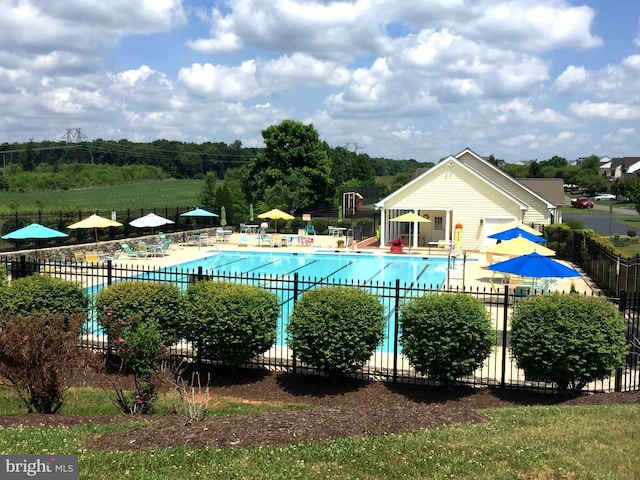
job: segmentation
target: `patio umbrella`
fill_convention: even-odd
[[[98,233],[98,229],[105,228],[122,226],[122,224],[116,221],[111,220],[97,215],[93,213],[92,215],[80,221],[75,223],[68,226],[69,229],[94,229],[95,234],[96,246],[96,251],[97,251],[99,240]]]
[[[277,220],[293,220],[295,217],[289,214],[278,209],[273,209],[258,215],[257,217],[261,219],[271,219],[275,221],[275,228],[277,233]]]
[[[218,215],[214,213],[208,211],[201,208],[197,208],[195,209],[181,214],[181,216],[186,217],[218,217]]]
[[[184,213],[179,216],[186,217],[192,217],[197,218],[201,217],[210,218],[218,217],[218,215],[212,212],[210,212],[201,208],[196,208],[192,210]],[[197,221],[196,219],[196,223],[197,225]]]
[[[68,237],[68,234],[64,233],[36,223],[32,223],[32,224],[9,233],[1,237],[3,239],[10,240],[47,239]]]
[[[497,225],[492,230],[493,234],[505,231],[505,230],[509,230],[516,227],[526,231],[533,235],[540,236],[544,235],[540,231],[533,228],[521,222],[515,220],[513,221]]]
[[[139,228],[153,228],[169,224],[174,224],[175,222],[154,213],[150,213],[146,215],[133,220],[130,223],[130,225]]]
[[[411,223],[431,223],[431,220],[423,217],[413,212],[409,212],[390,219],[391,222],[399,222],[410,223],[409,230],[409,236],[411,240],[409,243],[409,251],[411,250],[412,242],[412,228]]]
[[[566,266],[559,262],[548,258],[534,251],[532,253],[513,258],[487,266],[489,270],[523,276],[524,277],[530,277],[534,279],[541,278],[555,278],[578,277],[582,275],[576,270]]]
[[[510,240],[519,237],[519,236],[527,239],[533,242],[544,243],[548,240],[540,236],[529,233],[528,231],[519,227],[513,227],[513,228],[492,234],[487,237],[489,238],[503,241],[506,240]]]
[[[221,208],[221,212],[220,219],[221,217],[220,224],[223,227],[227,225],[226,214],[226,210],[225,206],[222,206]]]
[[[534,251],[545,256],[554,256],[556,252],[553,250],[520,236],[513,239],[487,247],[486,252],[492,254],[516,256],[525,255],[534,252]]]
[[[251,221],[251,223],[254,219],[254,210],[252,202],[249,207],[249,221]]]
[[[59,231],[33,222],[32,224],[9,233],[1,237],[2,239],[11,240],[27,240],[31,239],[35,241],[54,238],[61,238],[68,237],[68,234]],[[37,242],[36,244],[36,257],[37,255]]]

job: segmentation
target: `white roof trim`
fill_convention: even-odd
[[[386,209],[385,203],[390,197],[395,196],[412,185],[420,181],[431,173],[437,169],[446,167],[449,163],[454,162],[455,165],[463,168],[484,183],[508,199],[519,205],[520,208],[524,210],[528,209],[529,207],[517,198],[504,190],[494,183],[488,180],[483,176],[478,174],[478,172],[470,168],[455,157],[450,156],[441,161],[433,167],[395,191],[375,204],[375,209]],[[399,207],[396,205],[392,205],[388,207],[393,208],[405,209],[403,207]],[[428,208],[436,208],[431,206]]]

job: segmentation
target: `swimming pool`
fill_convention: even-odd
[[[302,253],[276,252],[247,252],[229,251],[179,265],[178,268],[191,269],[202,267],[203,273],[209,275],[236,276],[242,275],[287,277],[296,274],[303,277],[332,282],[353,282],[362,285],[372,284],[376,282],[394,282],[399,279],[403,285],[412,286],[419,284],[437,289],[441,288],[446,278],[447,258],[405,256],[401,257],[388,255],[370,254]]]
[[[376,351],[389,353],[393,351],[395,323],[397,285],[402,297],[420,294],[427,290],[440,290],[446,280],[448,259],[408,255],[404,256],[369,253],[338,253],[318,250],[313,253],[267,251],[263,252],[239,251],[228,250],[213,252],[205,257],[170,267],[146,272],[131,278],[137,280],[174,281],[186,288],[196,274],[217,280],[235,281],[260,286],[277,294],[280,303],[281,311],[278,323],[275,348],[286,348],[286,326],[296,298],[306,290],[322,285],[335,284],[356,285],[379,297],[385,308],[387,323],[384,343]],[[102,330],[94,318],[87,326],[87,330],[94,335],[102,335]],[[96,294],[102,286],[92,288],[91,294]]]

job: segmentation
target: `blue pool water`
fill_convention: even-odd
[[[171,270],[176,272],[193,273],[202,268],[202,274],[211,276],[234,277],[244,276],[243,283],[248,283],[252,278],[254,283],[277,293],[281,307],[281,314],[278,324],[276,346],[286,346],[286,325],[294,303],[293,292],[277,279],[292,279],[296,273],[300,281],[307,282],[303,288],[312,288],[314,282],[356,284],[379,296],[381,291],[376,287],[383,285],[392,287],[399,280],[402,291],[415,287],[434,289],[440,289],[446,280],[448,259],[431,257],[384,255],[369,253],[348,253],[322,252],[310,253],[225,251],[172,267]],[[377,350],[383,352],[392,351],[391,340],[395,327],[395,312],[388,299],[384,302],[387,324],[384,343]],[[153,279],[163,280],[164,276],[162,269],[156,272],[149,272],[139,277],[140,280]],[[88,330],[100,335],[101,330],[95,321]]]
[[[446,279],[447,258],[410,257],[402,257],[386,255],[361,254],[253,252],[238,252],[232,251],[179,265],[179,268],[193,269],[201,266],[204,274],[219,275],[259,275],[292,276],[296,273],[301,277],[332,281],[352,281],[365,285],[377,282],[394,282],[399,279],[402,284],[410,286],[418,284],[440,288]]]

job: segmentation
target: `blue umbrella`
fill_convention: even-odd
[[[522,237],[534,242],[544,243],[548,240],[540,236],[529,233],[528,231],[518,227],[515,227],[510,229],[499,232],[493,234],[488,236],[488,238],[499,240],[510,240],[518,237]]]
[[[534,278],[554,278],[577,277],[582,275],[576,270],[566,266],[561,263],[540,254],[534,251],[534,252],[494,264],[487,267],[489,270]]]
[[[214,213],[208,211],[201,208],[197,208],[195,209],[181,214],[181,216],[188,217],[218,217],[218,215]]]
[[[33,223],[27,226],[9,233],[1,237],[2,239],[13,240],[42,239],[59,238],[68,237],[68,234],[64,233],[36,223]]]

